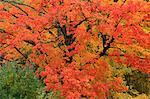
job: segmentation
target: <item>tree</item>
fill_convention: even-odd
[[[110,90],[117,91],[123,91],[127,88],[122,84],[123,80],[119,77],[112,77],[112,71],[109,63],[113,61],[121,65],[128,66],[149,74],[150,72],[150,42],[149,40],[150,36],[147,29],[144,24],[149,20],[148,7],[149,3],[142,0],[133,1],[131,0],[115,1],[115,2],[107,0],[36,0],[27,0],[18,2],[13,0],[1,0],[0,9],[0,46],[1,52],[5,60],[20,60],[24,64],[36,65],[37,73],[41,68],[45,68],[45,70],[38,74],[45,78],[45,83],[48,91],[53,89],[53,91],[58,90],[62,92],[62,95],[70,99],[70,97],[76,98],[83,97],[89,97],[93,98],[97,97],[106,98]]]

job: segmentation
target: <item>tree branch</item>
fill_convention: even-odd
[[[14,47],[18,53],[19,52],[25,59],[29,58],[27,57],[16,47]]]
[[[22,9],[22,8],[18,6],[14,3],[12,1],[2,0],[2,2],[6,2],[12,5],[13,6],[14,6],[20,10],[27,16],[28,16],[28,13]]]
[[[110,48],[110,45],[114,41],[113,35],[110,40],[106,38],[107,35],[104,35],[101,33],[102,42],[103,42],[103,49],[102,52],[99,54],[101,58],[101,56],[104,56],[109,48]],[[107,41],[108,41],[108,44]],[[109,41],[108,40],[109,40]]]

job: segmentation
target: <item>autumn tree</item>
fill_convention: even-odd
[[[21,0],[0,0],[0,58],[6,61],[10,61],[14,60],[23,65],[27,64],[35,66],[37,76],[45,78],[46,90],[48,91],[52,90],[55,91],[59,90],[63,96],[69,99],[77,99],[82,97],[91,98],[97,98],[106,99],[110,90],[119,92],[128,90],[123,84],[123,80],[119,77],[113,77],[111,72],[113,72],[109,63],[114,62],[117,64],[133,68],[145,73],[150,74],[150,35],[148,29],[149,13],[149,2],[141,0],[97,0]]]

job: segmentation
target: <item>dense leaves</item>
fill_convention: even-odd
[[[1,67],[0,72],[0,77],[1,75],[0,80],[0,98],[3,99],[13,98],[14,99],[23,99],[30,98],[34,99],[38,98],[39,95],[40,97],[40,88],[42,87],[42,83],[38,81],[38,80],[35,76],[34,72],[31,68],[27,67],[23,68],[18,65],[17,66],[15,62],[11,62],[11,63],[6,64]]]
[[[131,67],[145,73],[150,74],[150,36],[149,32],[145,27],[146,22],[149,20],[149,2],[141,0],[134,1],[130,0],[117,0],[113,1],[105,0],[26,0],[22,1],[6,0],[1,0],[0,7],[0,58],[3,62],[7,61],[18,60],[24,65],[26,64],[35,66],[37,75],[40,79],[41,77],[45,78],[46,90],[61,91],[61,95],[69,99],[73,98],[74,99],[84,97],[90,98],[94,98],[98,97],[104,99],[108,96],[110,90],[118,92],[126,91],[127,89],[123,84],[123,80],[119,77],[112,76],[113,72],[109,63],[112,61],[124,66]]]

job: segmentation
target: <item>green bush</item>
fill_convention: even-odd
[[[34,70],[32,68],[28,67],[23,68],[15,63],[16,62],[11,62],[1,66],[0,69],[0,99],[37,99],[37,97],[42,93],[38,91],[41,91],[42,83],[43,82],[41,82],[35,77]]]

